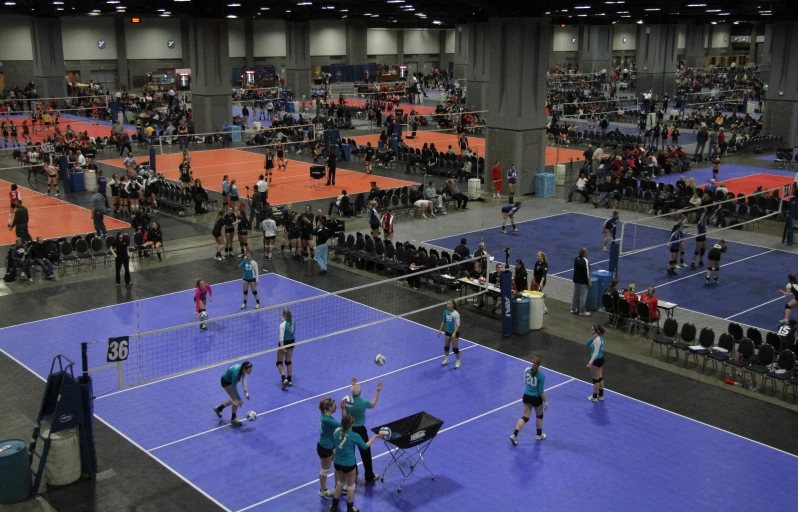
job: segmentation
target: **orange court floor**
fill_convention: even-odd
[[[111,133],[111,127],[106,125],[96,125],[89,122],[69,120],[62,118],[59,126],[62,133],[66,131],[68,125],[75,131],[80,133],[87,132],[90,137],[110,137]],[[31,132],[31,138],[35,144],[37,142],[41,143],[49,136],[54,135],[55,131],[52,126],[47,130],[38,131],[41,125],[37,123],[36,127],[37,131]],[[18,142],[23,146],[25,141],[22,135],[22,120],[29,120],[29,117],[11,116],[18,128]],[[11,144],[10,140],[4,141],[0,140],[0,147],[11,149],[15,148]],[[136,131],[126,130],[130,134],[134,134]]]
[[[403,103],[399,103],[396,108],[403,110],[407,113],[414,109],[419,115],[431,115],[435,113],[436,107],[415,104]],[[353,99],[346,97],[346,106],[365,107],[366,100],[360,99]],[[337,104],[337,98],[330,96],[330,101],[334,100]]]
[[[456,133],[424,130],[426,131],[417,131],[415,139],[409,139],[404,132],[403,142],[411,147],[420,148],[425,144],[434,144],[438,151],[447,152],[449,144],[459,155],[458,139]],[[547,146],[546,150],[545,165],[552,165],[567,162],[571,159],[576,160],[583,160],[583,151]],[[485,156],[486,138],[468,136],[469,146],[481,156]],[[371,134],[352,137],[358,145],[363,145],[370,141],[373,147],[377,147],[381,130]]]
[[[94,224],[90,210],[29,189],[20,187],[22,203],[28,210],[30,220],[28,230],[30,234],[34,239],[38,236],[48,239],[53,239],[94,232]],[[0,215],[5,220],[9,218],[10,208],[8,197],[11,183],[0,179],[0,195],[3,199],[0,208]],[[15,231],[7,228],[0,231],[0,245],[14,244],[16,239]],[[121,229],[129,227],[128,223],[106,216],[103,222],[108,230]],[[61,188],[63,194],[63,182],[58,182]]]
[[[315,164],[288,159],[286,171],[274,169],[268,193],[269,204],[299,203],[312,200],[338,196],[343,188],[350,194],[368,192],[371,187],[370,182],[374,180],[381,189],[387,189],[411,185],[415,182],[385,177],[374,174],[370,175],[338,167],[336,173],[335,186],[325,186],[326,180],[310,180],[310,167]],[[236,180],[241,198],[247,197],[246,185],[252,190],[260,174],[264,173],[264,155],[237,149],[218,149],[212,150],[191,152],[191,167],[194,179],[200,179],[203,187],[221,193],[223,177],[227,175],[230,182]],[[175,181],[179,180],[179,165],[182,161],[182,153],[165,155],[156,155],[156,168],[158,173],[163,174],[165,178]],[[102,162],[124,169],[121,158]],[[350,166],[355,162],[351,162],[342,162]]]

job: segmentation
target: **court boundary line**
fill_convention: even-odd
[[[193,289],[186,289],[146,298],[134,300],[126,302],[108,305],[76,312],[66,313],[62,315],[11,325],[0,328],[0,332],[5,330],[22,326],[31,325],[36,323],[54,320],[76,315],[129,304],[141,301],[145,301],[153,299],[187,292],[193,290]],[[241,279],[235,279],[217,283],[219,286],[239,281]],[[270,273],[260,276],[277,275],[279,278],[279,274],[274,273]],[[3,351],[2,347],[0,347],[0,351]],[[319,290],[318,288],[313,287],[314,289]]]
[[[787,297],[778,297],[774,299],[766,302],[765,302],[753,307],[741,312],[737,313],[726,318],[723,320],[730,320],[735,317],[749,312],[759,308],[777,301],[785,299]]]
[[[275,500],[316,483],[320,480],[317,477],[310,481],[251,505],[237,510],[236,512],[243,512]],[[512,402],[505,404],[483,413],[443,429],[437,433],[441,434],[463,425],[482,418],[499,411],[520,403],[523,399],[517,399]],[[547,392],[570,383],[579,379],[571,378],[548,388],[543,392]],[[392,448],[373,456],[371,460],[390,454],[399,448]],[[355,464],[359,466],[363,464],[362,461]]]
[[[157,457],[144,450],[140,445],[131,439],[108,422],[95,413],[94,417],[133,446],[150,457],[189,486],[199,493],[211,502],[227,512],[232,512],[232,510],[225,506],[173,468]],[[45,378],[39,375],[29,367],[0,347],[0,352],[17,364],[29,372],[35,377],[46,383],[47,381]]]
[[[516,224],[522,224],[539,220],[560,216],[565,215],[572,212],[565,211],[562,213],[552,214],[541,217],[517,222]],[[436,240],[440,240],[442,238],[437,238],[430,240],[425,240],[420,242],[431,246],[440,248],[449,251],[454,250],[448,248],[431,243],[431,242]],[[500,228],[500,224],[489,228],[485,228],[469,231],[463,232],[459,234],[461,236],[486,230]],[[454,235],[445,238],[451,238],[459,235]]]
[[[617,392],[610,389],[610,391],[619,395],[626,397],[662,410],[670,413],[710,427],[715,429],[758,444],[765,447],[784,453],[798,459],[798,455],[790,453],[786,451],[743,436],[735,433],[683,415],[643,401],[622,393]],[[518,360],[530,364],[532,363],[519,357],[508,354],[483,344],[472,341],[468,341],[471,343]],[[587,383],[581,379],[568,374],[544,367],[549,371],[566,377],[575,379]],[[433,328],[412,320],[407,320],[432,330],[436,330]],[[288,277],[280,276],[285,279],[294,280]]]
[[[351,388],[351,384],[308,397],[257,414],[258,418],[287,408],[349,388]],[[154,451],[192,439],[225,428],[233,426],[229,423],[195,434],[151,448],[146,451]],[[402,367],[383,374],[358,381],[360,383],[364,383],[372,381],[436,360],[440,359],[440,355]],[[478,347],[479,345],[473,344],[460,350],[461,352],[469,349]],[[137,388],[128,388],[131,389],[139,389]]]

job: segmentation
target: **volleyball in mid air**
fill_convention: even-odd
[[[378,354],[375,358],[375,364],[379,365],[377,366],[382,366],[385,364],[386,360],[385,356],[381,354]]]
[[[343,402],[347,405],[345,406],[351,407],[353,404],[354,403],[352,397],[348,395],[347,395],[343,397]]]

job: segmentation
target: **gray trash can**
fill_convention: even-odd
[[[512,312],[514,332],[517,335],[522,335],[527,334],[530,330],[530,323],[531,307],[530,300],[526,298],[520,298],[512,301]]]
[[[30,497],[31,487],[31,479],[30,460],[28,454],[26,441],[17,439],[0,441],[0,504],[12,504],[24,501]]]

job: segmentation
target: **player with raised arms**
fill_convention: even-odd
[[[291,358],[293,353],[295,340],[296,323],[292,319],[292,314],[289,308],[284,308],[280,318],[279,337],[276,364],[282,380],[282,389],[285,390],[288,386],[292,386],[292,363]],[[285,369],[282,365],[285,364]]]
[[[524,372],[524,379],[526,387],[523,397],[523,414],[522,418],[518,420],[514,433],[509,437],[514,446],[518,444],[517,438],[524,425],[529,421],[532,409],[534,408],[536,416],[536,430],[537,428],[536,440],[540,441],[546,439],[546,434],[542,432],[543,413],[548,407],[548,402],[545,392],[545,375],[539,369],[541,361],[541,355],[535,355],[532,360],[532,367],[526,368]]]
[[[448,358],[450,349],[450,345],[453,345],[453,351],[456,358],[455,369],[461,368],[461,361],[459,347],[460,315],[456,308],[456,304],[453,299],[449,299],[446,304],[446,308],[443,313],[442,322],[437,334],[438,339],[442,331],[445,333],[444,343],[444,352],[445,356],[442,362],[442,367],[449,364]]]
[[[231,366],[224,372],[221,378],[221,385],[228,395],[229,399],[219,406],[212,408],[219,418],[222,418],[222,414],[225,407],[232,405],[232,412],[231,425],[236,426],[241,426],[242,422],[237,418],[236,414],[238,408],[243,407],[243,402],[238,390],[238,382],[241,381],[246,399],[250,399],[247,386],[247,376],[251,374],[252,370],[252,364],[248,361]]]
[[[502,212],[502,223],[501,232],[506,233],[505,227],[508,218],[510,219],[512,227],[514,232],[518,232],[514,218],[514,216],[521,207],[521,202],[516,202],[513,204],[504,205],[501,210]]]
[[[198,279],[196,285],[194,296],[195,306],[195,316],[199,317],[202,322],[199,327],[203,330],[207,330],[207,326],[203,323],[208,317],[206,309],[206,302],[212,302],[212,287],[202,279]]]

